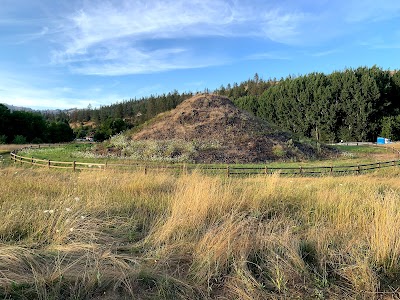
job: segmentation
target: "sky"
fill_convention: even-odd
[[[176,90],[180,92],[200,92],[207,88],[212,90],[235,82],[239,83],[253,77],[255,73],[264,79],[303,75],[313,72],[329,73],[346,69],[376,65],[385,70],[400,69],[400,0],[216,0],[108,0],[0,0],[0,103],[39,109],[58,109],[98,107],[131,99],[163,94]]]

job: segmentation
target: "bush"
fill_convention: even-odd
[[[273,154],[277,157],[284,157],[286,155],[286,151],[285,150],[282,146],[278,144],[279,145],[274,145],[272,148],[272,150]]]
[[[6,144],[7,142],[7,136],[5,135],[0,135],[0,144]]]
[[[14,138],[13,142],[11,143],[16,144],[26,144],[27,142],[26,137],[25,137],[21,135],[16,135]]]
[[[34,144],[39,144],[43,143],[43,140],[40,138],[36,137],[30,142]]]
[[[93,138],[95,142],[101,142],[107,139],[107,137],[105,133],[101,132],[97,132],[95,133]]]

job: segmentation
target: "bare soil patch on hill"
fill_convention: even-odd
[[[317,149],[310,144],[300,143],[290,133],[279,130],[248,113],[237,108],[227,97],[215,95],[201,94],[186,100],[173,110],[159,115],[131,136],[133,141],[153,140],[162,141],[175,141],[180,140],[185,142],[194,141],[199,145],[206,143],[210,144],[210,147],[199,147],[196,152],[192,154],[192,160],[199,163],[248,163],[290,159],[301,160],[327,155],[329,151],[325,149]],[[172,156],[180,153],[171,153]]]

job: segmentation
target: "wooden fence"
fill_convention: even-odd
[[[178,174],[184,174],[196,170],[208,174],[231,176],[271,174],[279,172],[280,175],[297,176],[331,176],[345,174],[360,174],[369,171],[390,167],[399,166],[400,160],[395,160],[365,164],[334,166],[314,166],[284,167],[254,166],[239,166],[235,165],[217,166],[182,164],[149,164],[137,163],[127,164],[105,163],[87,163],[75,161],[59,161],[40,159],[18,155],[18,150],[14,150],[10,155],[14,163],[26,164],[34,166],[38,166],[47,168],[64,169],[69,169],[73,171],[84,170],[104,170],[108,169],[125,170],[132,170],[141,171],[146,174],[149,172],[168,172]],[[397,152],[400,157],[400,152],[393,148],[392,151]],[[46,145],[36,146],[36,148],[45,147]],[[25,148],[35,148],[31,146]],[[52,147],[55,145],[48,145]]]
[[[106,164],[96,163],[88,163],[73,161],[60,161],[41,159],[36,158],[32,157],[29,157],[18,155],[18,152],[25,149],[38,149],[47,147],[51,147],[64,146],[61,144],[44,144],[40,145],[37,145],[26,147],[10,152],[11,158],[15,163],[26,164],[43,167],[49,168],[62,169],[70,169],[74,171],[79,170],[100,170],[105,169]]]

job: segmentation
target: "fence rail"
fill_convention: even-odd
[[[313,176],[353,174],[360,174],[364,172],[390,167],[399,166],[400,160],[395,160],[371,163],[367,164],[347,165],[337,166],[310,166],[288,167],[253,166],[249,167],[243,166],[228,165],[224,166],[190,165],[185,164],[179,165],[174,165],[170,164],[164,165],[144,164],[136,163],[132,164],[92,163],[73,161],[59,161],[40,159],[18,155],[18,151],[28,148],[30,149],[34,148],[53,147],[55,145],[39,145],[37,146],[32,146],[12,151],[10,154],[14,163],[27,164],[34,166],[59,169],[69,169],[73,171],[84,170],[95,170],[118,169],[143,171],[146,174],[151,171],[164,172],[170,172],[178,174],[184,174],[190,171],[197,170],[209,174],[222,174],[228,177],[230,176],[271,174],[279,172],[280,175],[303,176]],[[400,158],[400,151],[392,147],[393,153],[397,152]]]

